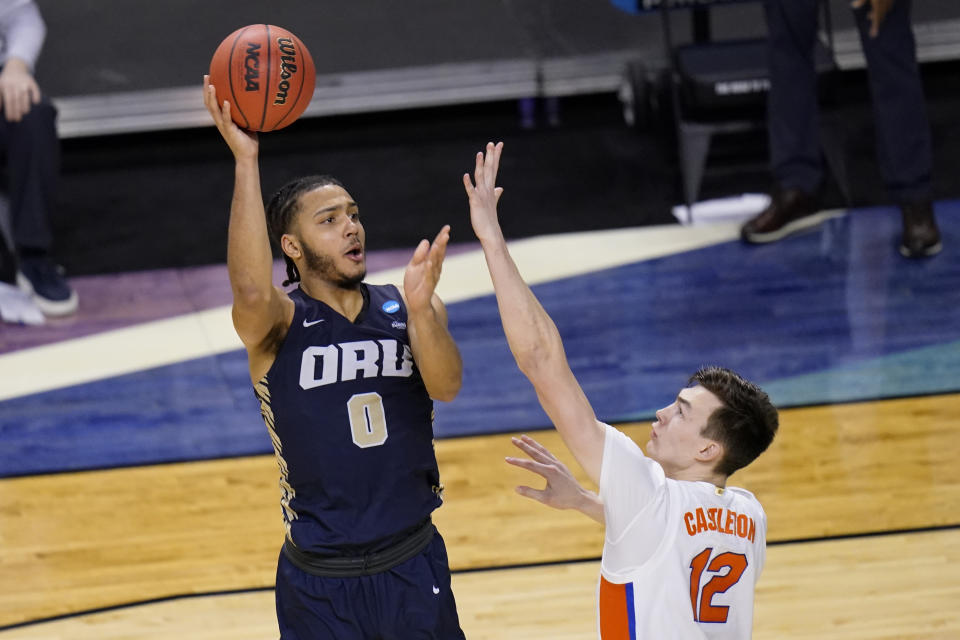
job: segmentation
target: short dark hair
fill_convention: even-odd
[[[283,287],[300,281],[300,275],[294,263],[282,250],[281,239],[283,235],[289,232],[291,223],[297,212],[300,198],[303,194],[318,188],[331,185],[345,188],[340,181],[329,175],[309,175],[291,180],[274,193],[267,205],[265,211],[269,236],[279,250],[285,261],[288,279],[283,283]]]
[[[714,469],[727,477],[751,462],[769,447],[778,429],[778,412],[765,392],[733,371],[722,367],[711,366],[701,368],[690,378],[690,382],[698,384],[714,394],[722,404],[709,417],[701,435],[722,443],[725,454]]]

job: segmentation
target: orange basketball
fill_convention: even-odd
[[[300,39],[286,29],[272,25],[256,24],[240,28],[223,40],[214,53],[210,66],[209,81],[216,89],[218,101],[230,101],[232,119],[238,126],[252,131],[267,132],[283,128],[294,122],[304,111],[312,98],[316,79],[315,67],[311,55]]]

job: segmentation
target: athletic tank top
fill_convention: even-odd
[[[756,582],[765,563],[766,516],[759,502],[748,490],[732,487],[721,489],[707,482],[679,481],[665,477],[662,466],[644,455],[640,447],[622,432],[607,425],[599,486],[604,505],[606,529],[598,592],[598,628],[600,640],[743,640],[751,637]]]
[[[287,537],[301,550],[324,554],[354,555],[386,548],[426,518],[441,502],[441,489],[432,433],[433,405],[412,357],[406,325],[407,311],[396,286],[361,285],[365,304],[353,323],[322,302],[309,297],[299,288],[288,294],[296,305],[292,324],[269,371],[255,387],[280,469],[281,504]]]

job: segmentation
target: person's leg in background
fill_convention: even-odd
[[[44,323],[44,316],[33,300],[16,285],[17,261],[9,241],[9,205],[6,196],[0,193],[0,321],[15,324],[39,325]]]
[[[818,195],[823,178],[823,169],[820,147],[817,77],[814,56],[820,0],[766,0],[765,7],[768,29],[768,55],[770,86],[767,109],[767,119],[771,170],[775,183],[770,206],[745,224],[742,230],[742,238],[749,242],[773,242],[793,232],[820,222],[817,215]]]
[[[57,316],[73,313],[78,306],[77,296],[65,279],[61,268],[54,263],[51,252],[53,239],[50,227],[50,215],[54,206],[60,167],[59,144],[55,124],[56,110],[46,97],[40,103],[33,106],[20,122],[9,122],[0,116],[0,142],[6,151],[6,162],[13,242],[18,264],[18,285],[31,295],[46,315]]]
[[[883,20],[875,37],[870,35],[869,3],[854,12],[867,64],[875,123],[877,156],[881,174],[890,193],[902,210],[904,227],[900,251],[906,257],[921,257],[937,254],[942,246],[932,207],[932,151],[931,132],[916,54],[916,46],[911,24],[911,0],[896,0]]]

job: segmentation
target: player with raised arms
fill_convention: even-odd
[[[523,279],[511,256],[498,221],[497,203],[503,190],[495,185],[503,144],[488,143],[484,152],[477,154],[473,177],[463,175],[473,229],[480,242],[490,272],[506,337],[519,368],[533,384],[540,402],[577,462],[599,487],[599,496],[583,491],[548,451],[530,438],[514,441],[533,458],[512,462],[548,477],[548,488],[540,492],[526,488],[520,492],[555,507],[574,507],[606,524],[598,592],[598,632],[602,640],[640,639],[743,639],[751,636],[755,584],[765,561],[766,516],[760,504],[750,492],[727,486],[728,477],[762,453],[774,439],[779,417],[765,392],[731,371],[713,366],[696,372],[670,405],[657,412],[646,454],[622,432],[599,421],[568,364],[559,331]]]
[[[204,103],[235,159],[235,182],[229,222],[227,264],[233,296],[232,321],[248,355],[249,372],[280,468],[281,507],[286,536],[277,565],[276,606],[280,637],[286,640],[453,640],[462,638],[443,541],[431,521],[431,513],[442,504],[442,489],[433,444],[433,401],[454,399],[461,386],[462,361],[448,329],[445,307],[434,292],[450,235],[446,225],[432,242],[422,240],[405,269],[402,292],[392,285],[366,285],[365,234],[357,203],[344,186],[330,176],[301,177],[283,186],[264,208],[260,185],[258,136],[232,122],[229,101],[218,102],[216,90],[204,77]],[[299,286],[288,292],[272,283],[271,236],[286,261],[288,281]]]

